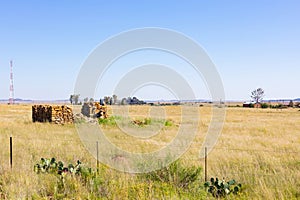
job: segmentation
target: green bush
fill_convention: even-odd
[[[195,182],[195,181],[199,180],[200,176],[201,168],[199,167],[186,167],[184,166],[177,160],[168,166],[161,169],[141,175],[141,176],[147,180],[157,181],[170,184],[176,187],[181,188],[187,188],[190,184]]]
[[[152,119],[150,118],[145,118],[143,124],[146,125],[150,125],[152,123]]]
[[[264,109],[269,107],[270,106],[266,103],[262,103],[261,105],[261,109],[262,107]]]
[[[167,128],[168,127],[173,126],[173,121],[171,120],[166,120],[164,124]]]
[[[276,105],[271,105],[270,107],[274,109],[282,109],[287,107],[282,104],[278,104]]]
[[[111,116],[107,118],[100,118],[98,119],[98,123],[101,125],[105,125],[116,126],[117,122],[116,124],[116,120],[120,120],[122,118],[118,116]]]

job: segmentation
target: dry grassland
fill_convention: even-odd
[[[239,199],[300,199],[300,111],[296,109],[284,109],[280,110],[272,109],[227,108],[225,121],[222,133],[216,146],[208,156],[208,176],[230,179],[234,179],[244,184],[244,191],[242,196],[235,197]],[[39,198],[46,196],[49,191],[55,190],[50,177],[37,175],[33,171],[33,166],[42,157],[54,157],[67,163],[80,159],[85,165],[96,168],[96,160],[89,153],[81,142],[74,125],[58,125],[46,123],[31,123],[31,105],[0,105],[0,198],[14,199]],[[169,127],[162,127],[154,124],[148,131],[157,131],[156,135],[147,140],[141,141],[123,133],[117,126],[106,126],[102,127],[109,139],[123,149],[134,152],[152,151],[163,147],[171,141],[176,135],[181,122],[181,106],[168,106],[156,108],[149,112],[150,106],[130,106],[129,113],[132,119],[143,119],[150,116],[153,121],[164,120],[161,114],[165,114],[166,118],[172,121],[173,125]],[[203,107],[189,107],[193,109],[199,109],[200,115],[200,123],[190,118],[191,122],[198,126],[198,132],[190,148],[182,157],[182,161],[187,165],[203,166],[204,159],[199,158],[199,152],[211,119],[211,109],[208,105]],[[110,195],[111,198],[124,198],[123,194],[128,196],[126,188],[129,184],[130,175],[117,172],[113,170],[106,169],[106,177],[116,182],[115,194]],[[74,186],[76,191],[72,196],[76,198],[88,199],[90,191],[79,184]],[[13,169],[11,170],[9,164],[9,136],[13,136]],[[116,105],[114,112],[121,116],[122,111]],[[133,125],[128,125],[128,129],[134,129]],[[111,107],[108,112],[112,115]],[[155,112],[160,114],[156,117]]]

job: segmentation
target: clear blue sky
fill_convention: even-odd
[[[69,0],[55,1],[15,1],[0,1],[0,99],[5,99],[9,97],[9,60],[14,60],[14,75],[15,97],[27,99],[67,99],[73,90],[76,78],[82,64],[92,50],[100,43],[109,37],[129,29],[147,27],[160,27],[176,30],[192,38],[200,44],[206,51],[215,64],[222,78],[227,99],[249,100],[250,92],[259,86],[265,90],[266,98],[300,98],[300,1],[294,0],[281,1],[271,0],[241,1],[176,1],[172,0],[158,1],[74,1]],[[143,98],[154,98],[150,93],[143,93]],[[196,98],[206,98],[205,91],[202,96],[200,91]],[[163,91],[160,98],[164,98]]]

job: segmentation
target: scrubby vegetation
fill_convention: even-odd
[[[153,124],[162,124],[167,127],[170,127],[174,125],[174,122],[170,119],[165,120],[157,119],[153,119],[148,117],[144,118],[139,118],[131,120],[130,118],[126,117],[126,118],[119,116],[118,116],[112,115],[114,116],[110,116],[107,118],[100,118],[98,119],[98,123],[101,125],[116,126],[118,122],[123,123],[121,124],[127,123],[127,125],[131,125],[129,124],[135,125],[139,127],[142,127],[147,126]]]
[[[122,118],[119,116],[111,116],[107,118],[99,118],[98,121],[99,124],[104,125],[116,126],[117,125],[116,120],[120,120]]]
[[[42,197],[58,199],[63,198],[72,198],[74,193],[78,192],[79,186],[89,192],[87,197],[93,199],[103,198],[112,199],[116,197],[124,199],[135,199],[138,197],[142,199],[157,198],[169,198],[176,197],[179,193],[181,197],[190,199],[193,198],[197,198],[201,199],[207,197],[204,188],[201,183],[200,174],[201,176],[201,167],[193,167],[183,166],[181,162],[177,161],[162,169],[148,173],[142,174],[124,174],[109,170],[108,168],[102,165],[97,170],[82,166],[81,162],[77,161],[76,165],[70,164],[65,167],[62,161],[56,162],[55,158],[49,159],[42,158],[40,162],[34,165],[34,171],[38,174],[38,178],[42,180],[52,181],[45,183],[53,186],[46,186],[47,190],[33,195],[32,197],[42,196]],[[118,179],[121,177],[126,178],[128,187],[127,190],[116,191],[124,182],[111,179],[111,174],[117,175]],[[39,186],[44,189],[44,183]]]

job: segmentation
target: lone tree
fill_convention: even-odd
[[[112,97],[113,99],[113,104],[116,104],[117,102],[117,95],[114,94]]]
[[[69,99],[71,104],[73,105],[74,99],[74,95],[70,95],[70,98]]]
[[[121,101],[121,105],[126,105],[127,103],[127,99],[125,98],[124,97]]]
[[[72,96],[71,94],[69,99],[71,104],[74,105],[78,105],[79,101],[78,103],[79,99],[79,96],[81,95],[77,94],[73,94]]]
[[[110,96],[104,96],[104,103],[108,105],[109,103],[110,105],[111,97]]]
[[[264,96],[264,90],[261,88],[259,88],[251,92],[251,97],[255,103],[260,103],[262,100]]]
[[[78,105],[79,103],[79,96],[81,95],[77,94],[74,96],[74,101],[75,105]]]
[[[293,100],[290,100],[289,105],[289,107],[294,107],[294,103]]]

